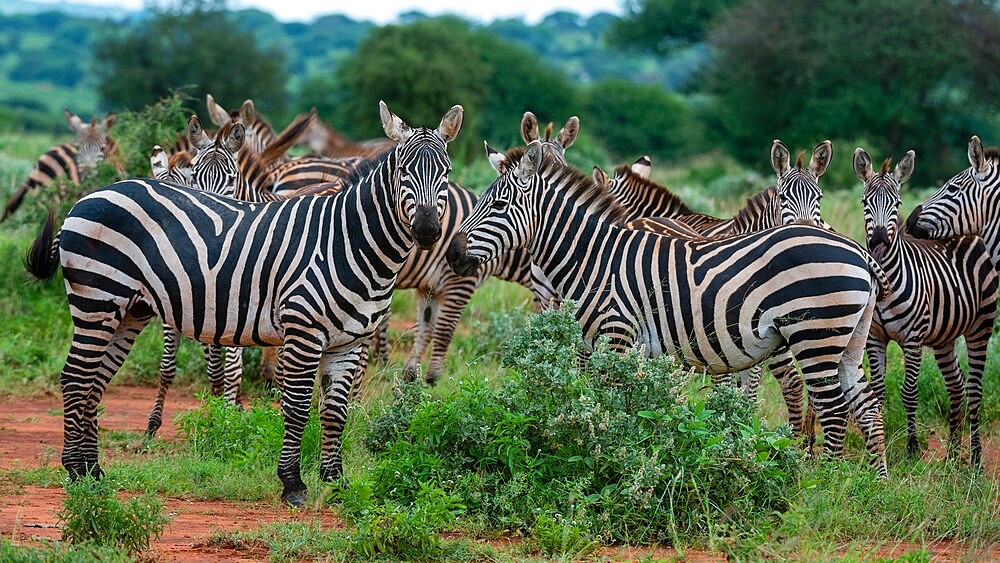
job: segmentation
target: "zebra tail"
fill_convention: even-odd
[[[891,291],[891,287],[890,282],[885,272],[879,264],[874,259],[871,255],[866,252],[865,254],[871,271],[878,285],[877,299],[881,299],[887,297]]]
[[[0,222],[4,221],[18,209],[22,203],[29,187],[29,183],[25,182],[8,200],[4,209],[2,216],[0,216]]]
[[[47,219],[40,233],[31,246],[24,261],[26,270],[38,279],[47,280],[53,278],[59,266],[58,257],[59,234],[53,235],[55,219],[54,208],[50,208]]]
[[[264,150],[259,156],[259,162],[261,166],[266,167],[275,162],[285,154],[288,150],[294,146],[302,136],[309,128],[317,116],[316,109],[312,108],[310,112],[297,116]]]

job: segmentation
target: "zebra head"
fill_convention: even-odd
[[[984,148],[978,136],[972,136],[968,146],[968,155],[970,167],[960,172],[949,180],[931,196],[911,212],[906,223],[907,232],[919,238],[946,238],[956,236],[976,234],[989,238],[997,236],[995,232],[983,232],[992,228],[997,229],[996,207],[1000,196],[1000,150],[995,147]]]
[[[865,223],[867,247],[873,258],[878,261],[882,259],[888,249],[895,243],[900,231],[899,209],[901,204],[900,186],[909,180],[914,168],[915,152],[911,149],[898,162],[893,172],[889,170],[890,160],[886,159],[883,163],[880,172],[875,173],[870,156],[860,147],[855,150],[853,165],[855,174],[864,183],[864,191],[861,199]]]
[[[423,127],[411,128],[400,118],[391,112],[385,102],[380,101],[380,115],[385,133],[389,138],[398,143],[395,149],[396,165],[392,178],[397,196],[397,213],[404,225],[408,225],[416,245],[422,249],[431,249],[441,237],[441,219],[447,206],[449,175],[451,171],[451,164],[446,145],[455,138],[460,130],[463,118],[463,109],[461,105],[455,105],[444,115],[438,127],[434,129]]]
[[[570,117],[553,140],[552,136],[553,126],[550,122],[544,131],[544,137],[539,136],[539,128],[537,119],[532,112],[527,111],[523,114],[520,126],[521,135],[526,145],[534,141],[540,141],[544,152],[559,161],[565,163],[565,149],[569,148],[576,140],[579,134],[580,122],[577,116]]]
[[[803,169],[802,164],[803,156],[801,152],[794,167],[790,166],[790,154],[787,148],[781,141],[776,139],[772,145],[770,158],[772,166],[777,176],[776,187],[779,199],[781,224],[800,222],[824,227],[820,207],[822,193],[817,180],[826,171],[832,157],[832,143],[828,140],[817,145],[807,168]]]
[[[66,107],[63,112],[68,121],[70,129],[76,133],[77,137],[75,142],[78,152],[76,159],[81,168],[89,170],[95,169],[98,162],[104,159],[108,140],[108,130],[117,123],[117,115],[113,112],[109,113],[99,124],[95,115],[89,124],[73,113]]]
[[[192,182],[191,177],[191,156],[185,151],[181,151],[168,158],[167,153],[158,145],[154,145],[150,157],[151,170],[153,178],[186,186],[190,186]]]
[[[191,115],[188,126],[188,139],[197,152],[191,160],[191,187],[232,197],[235,193],[238,185],[242,178],[237,158],[238,153],[245,143],[245,127],[240,123],[230,122],[220,129],[213,140],[205,132],[197,115]]]
[[[535,212],[541,179],[537,173],[544,156],[544,149],[541,141],[535,140],[530,142],[519,162],[514,163],[510,158],[486,145],[489,160],[500,175],[480,197],[471,213],[466,217],[448,249],[447,259],[453,271],[460,276],[474,275],[480,265],[501,255],[513,248],[524,247],[530,243],[531,234],[536,231],[539,213]]]
[[[211,94],[206,94],[206,104],[209,116],[213,124],[220,128],[230,123],[240,123],[244,125],[246,136],[246,144],[258,154],[263,153],[269,143],[275,136],[274,128],[256,111],[254,103],[251,99],[245,100],[238,110],[228,111],[222,106],[217,103]]]

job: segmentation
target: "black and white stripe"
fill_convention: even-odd
[[[411,128],[381,104],[380,111],[386,134],[400,144],[338,195],[264,203],[250,203],[153,180],[122,181],[81,199],[71,211],[53,245],[51,220],[31,248],[27,269],[38,277],[49,277],[62,265],[75,333],[61,378],[66,433],[62,460],[71,477],[101,473],[97,455],[97,407],[110,378],[117,372],[139,333],[155,314],[186,336],[207,343],[230,346],[281,346],[282,396],[285,435],[277,472],[284,486],[282,499],[299,507],[307,500],[299,468],[301,436],[308,417],[317,367],[321,373],[322,477],[329,480],[341,476],[340,442],[353,375],[366,343],[387,312],[397,273],[413,247],[431,248],[442,232],[438,221],[447,203],[447,183],[451,165],[445,148],[461,127],[462,108],[456,105],[445,115],[437,129]]]
[[[868,249],[886,272],[892,290],[879,299],[867,346],[874,391],[883,399],[885,391],[886,347],[889,341],[896,341],[902,349],[904,357],[904,376],[902,398],[907,420],[907,450],[912,455],[917,455],[916,412],[918,400],[918,378],[924,345],[931,348],[943,376],[950,401],[949,427],[950,431],[949,451],[957,454],[963,422],[965,391],[968,387],[972,464],[979,465],[981,461],[981,446],[979,432],[979,403],[970,398],[982,396],[982,377],[996,313],[997,274],[983,240],[973,235],[938,241],[918,240],[902,231],[899,210],[901,204],[900,187],[912,174],[915,156],[910,150],[891,172],[887,159],[878,173],[874,171],[870,157],[859,147],[854,156],[854,172],[864,184],[862,200]],[[969,372],[967,385],[958,362],[955,344],[959,336],[964,336],[967,347]]]
[[[592,346],[598,335],[607,335],[616,349],[640,346],[650,355],[670,354],[715,374],[745,370],[769,357],[778,346],[787,346],[797,359],[823,423],[826,451],[837,454],[842,450],[849,407],[865,435],[881,476],[886,476],[881,404],[870,390],[862,372],[864,345],[875,304],[876,288],[866,251],[844,236],[809,225],[793,224],[724,240],[688,241],[624,228],[619,221],[623,210],[587,176],[544,156],[538,143],[532,143],[526,151],[509,152],[507,169],[485,192],[457,236],[466,247],[448,260],[459,273],[467,273],[511,248],[524,247],[561,295],[578,303],[576,314],[583,327],[585,341]]]

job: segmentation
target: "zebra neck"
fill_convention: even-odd
[[[367,259],[381,264],[388,270],[378,272],[386,277],[395,277],[414,247],[414,242],[408,226],[404,225],[397,210],[399,198],[398,189],[392,179],[392,171],[397,161],[393,153],[369,173],[334,196],[311,196],[338,198],[341,202],[340,216],[331,228],[338,230],[342,224],[345,229],[341,234],[351,240],[354,247],[368,247],[373,251],[367,254]],[[343,244],[342,237],[331,237],[331,244]]]
[[[777,193],[773,188],[769,188],[748,199],[745,205],[737,213],[732,220],[730,234],[745,234],[779,226],[781,222]]]
[[[904,246],[906,244],[903,233],[898,233],[893,240],[888,246],[884,254],[878,261],[890,282],[890,286],[898,287],[900,281],[906,274],[904,255],[905,251]]]

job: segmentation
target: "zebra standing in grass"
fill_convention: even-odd
[[[114,166],[120,173],[123,169],[120,152],[116,141],[107,132],[117,123],[117,115],[112,111],[99,124],[94,116],[89,124],[66,108],[64,112],[70,128],[77,136],[74,142],[60,144],[50,149],[40,157],[28,178],[8,200],[0,220],[4,221],[19,208],[28,192],[47,185],[51,183],[61,176],[66,176],[73,185],[79,185],[82,179],[95,170],[99,162],[106,160]]]
[[[504,158],[503,174],[488,188],[456,237],[459,247],[448,259],[458,274],[472,274],[479,265],[512,248],[524,247],[563,297],[575,300],[586,343],[592,347],[598,336],[607,334],[616,350],[640,345],[650,355],[670,354],[715,374],[745,370],[769,357],[778,346],[787,346],[797,358],[821,418],[827,452],[838,455],[842,450],[849,406],[863,432],[881,477],[886,477],[881,405],[864,378],[861,367],[865,342],[875,304],[876,289],[867,255],[855,242],[825,229],[799,223],[723,240],[689,241],[624,228],[621,223],[622,207],[590,178],[544,155],[538,143],[531,143],[526,150],[514,149]]]
[[[99,190],[77,202],[53,241],[52,216],[28,253],[27,270],[41,278],[51,278],[61,263],[75,332],[61,379],[64,407],[65,433],[62,461],[72,479],[84,474],[101,475],[97,453],[97,408],[106,386],[121,365],[141,330],[155,314],[186,336],[207,343],[234,346],[281,346],[280,360],[283,375],[281,405],[286,430],[277,470],[284,487],[282,500],[301,507],[307,498],[299,467],[301,436],[308,419],[317,367],[320,371],[320,416],[322,427],[321,475],[326,481],[341,477],[340,441],[354,370],[363,347],[388,310],[397,272],[414,246],[431,248],[441,236],[439,218],[445,210],[450,161],[446,149],[461,128],[462,108],[456,105],[446,113],[437,129],[411,128],[380,102],[380,112],[385,131],[399,145],[369,170],[362,170],[341,193],[330,197],[306,197],[271,203],[250,203],[151,180],[126,180]]]

